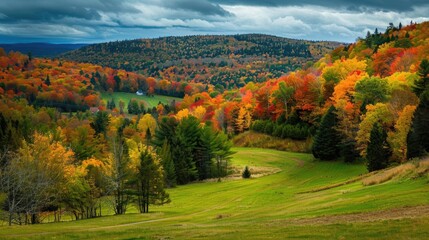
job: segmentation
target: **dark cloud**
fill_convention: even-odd
[[[275,7],[284,6],[298,6],[313,5],[327,7],[349,9],[347,10],[361,11],[363,7],[364,9],[382,10],[392,10],[402,12],[411,10],[415,7],[429,4],[427,0],[396,0],[392,1],[378,0],[326,0],[322,1],[318,0],[210,0],[210,2],[218,4],[233,5],[261,6]]]
[[[19,21],[57,21],[66,18],[75,18],[89,20],[97,20],[101,18],[99,12],[119,12],[136,13],[138,10],[130,5],[125,5],[123,1],[109,0],[75,0],[71,1],[63,0],[2,0],[0,7],[0,12],[6,16],[2,21],[10,22]]]
[[[299,38],[315,40],[335,40],[345,42],[352,42],[358,37],[364,36],[367,31],[377,28],[381,30],[385,28],[389,22],[406,24],[412,21],[422,22],[429,20],[429,3],[425,0],[408,1],[404,0],[391,1],[373,0],[327,0],[323,1],[307,0],[1,0],[0,7],[0,42],[28,42],[32,41],[61,42],[100,42],[104,41],[177,35],[211,34],[262,33],[294,38]]]
[[[173,9],[189,10],[190,11],[199,13],[203,15],[207,15],[212,16],[212,15],[223,16],[230,16],[229,12],[225,10],[216,3],[211,3],[205,0],[197,0],[199,1],[191,0],[173,0],[169,1],[166,1],[164,4],[165,7]]]

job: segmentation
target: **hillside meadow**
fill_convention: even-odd
[[[365,165],[357,163],[351,164],[336,161],[330,162],[322,162],[315,160],[310,154],[284,152],[273,150],[253,148],[232,148],[236,152],[232,158],[233,168],[238,172],[219,182],[208,180],[168,189],[172,202],[163,206],[152,207],[149,214],[140,214],[133,210],[125,215],[107,216],[79,221],[8,227],[4,225],[0,227],[0,239],[190,239],[282,239],[286,238],[327,239],[359,239],[363,238],[390,239],[422,239],[429,234],[429,191],[427,171],[417,176],[410,172],[399,178],[394,178],[379,184],[364,185],[365,180],[384,173],[380,172],[368,174]],[[254,175],[251,179],[241,179],[238,173],[244,166],[249,166]]]
[[[119,101],[123,101],[125,104],[124,112],[125,110],[126,112],[128,108],[128,104],[131,99],[135,99],[138,101],[144,101],[145,105],[147,108],[151,108],[156,107],[159,103],[160,102],[166,105],[170,105],[173,100],[179,101],[182,99],[178,98],[169,96],[158,95],[154,95],[152,96],[144,95],[140,96],[134,93],[118,92],[111,93],[107,92],[101,92],[101,97],[103,101],[108,102],[106,101],[110,101],[113,99],[116,105],[119,106]]]

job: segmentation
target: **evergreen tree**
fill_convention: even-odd
[[[419,157],[423,156],[426,152],[429,152],[429,88],[429,61],[426,59],[420,63],[418,74],[420,78],[416,81],[413,90],[420,99],[419,104],[416,109],[412,123],[410,132],[408,133],[407,140],[407,157],[410,158]]]
[[[420,157],[426,154],[429,150],[429,90],[427,90],[420,95],[420,100],[419,104],[415,110],[410,132],[408,133],[407,140],[407,158],[411,158]]]
[[[106,134],[107,128],[110,121],[109,115],[106,113],[108,112],[100,111],[96,114],[94,121],[90,123],[90,126],[94,129],[96,134],[102,134],[100,133]]]
[[[245,166],[245,167],[242,173],[242,178],[249,178],[251,177],[251,173],[248,167],[249,166]]]
[[[174,165],[173,159],[171,153],[171,148],[167,140],[164,140],[164,144],[160,150],[159,155],[161,159],[164,171],[164,180],[166,184],[167,187],[175,187],[177,183]]]
[[[112,99],[110,103],[110,108],[112,111],[115,107],[116,109],[116,105],[113,98]]]
[[[157,158],[155,154],[151,153],[148,147],[140,156],[140,163],[138,167],[138,203],[139,209],[141,213],[149,213],[149,204],[155,204],[159,205],[170,202],[169,196],[164,189],[164,182],[161,165]]]
[[[417,94],[415,95],[420,96],[424,91],[428,91],[429,89],[429,62],[427,59],[423,59],[419,66],[418,74],[420,78],[414,82],[413,91]]]
[[[177,127],[175,137],[172,146],[176,146],[173,149],[173,155],[175,166],[177,181],[180,184],[184,184],[198,179],[198,173],[194,159],[195,149],[196,143],[199,136],[199,121],[193,116],[182,119]]]
[[[152,139],[152,135],[150,130],[149,127],[146,129],[145,140],[146,138],[146,145],[149,146],[151,142]]]
[[[315,136],[312,148],[312,152],[315,158],[323,160],[331,160],[336,159],[339,155],[339,150],[338,145],[340,141],[339,135],[335,129],[336,123],[337,121],[335,111],[335,107],[331,106],[328,111],[323,117],[321,121],[320,126]]]
[[[369,172],[378,170],[386,168],[388,165],[388,159],[391,152],[389,146],[387,142],[387,134],[386,132],[379,123],[375,123],[371,131],[370,136],[370,141],[367,148],[367,168]]]
[[[52,85],[51,84],[49,75],[47,75],[45,80],[44,83],[48,86]]]

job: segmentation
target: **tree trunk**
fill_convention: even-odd
[[[287,100],[283,103],[285,103],[285,118],[288,119],[288,107]]]

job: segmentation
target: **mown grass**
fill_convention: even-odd
[[[149,96],[139,96],[134,93],[116,92],[112,93],[106,92],[102,92],[101,94],[102,100],[106,102],[112,100],[112,98],[114,99],[117,109],[119,106],[119,100],[121,100],[125,103],[125,107],[124,111],[127,111],[127,106],[129,101],[134,98],[134,99],[144,101],[146,104],[146,108],[151,107],[149,108],[155,107],[157,106],[159,102],[166,104],[170,104],[173,99],[177,101],[181,100],[182,99],[168,96],[159,95]]]
[[[411,219],[375,219],[369,222],[344,221],[321,223],[311,223],[311,218],[328,218],[347,214],[364,213],[408,206],[429,205],[429,187],[427,178],[403,179],[364,187],[361,181],[353,181],[344,185],[338,184],[366,173],[365,165],[359,164],[347,164],[340,162],[317,162],[308,154],[283,152],[272,150],[252,148],[234,148],[237,153],[233,156],[232,163],[237,166],[264,167],[280,168],[280,172],[259,178],[197,183],[177,187],[169,190],[172,202],[164,206],[152,207],[149,214],[132,213],[120,216],[112,216],[71,222],[55,223],[27,226],[0,227],[0,238],[55,239],[268,239],[302,238],[325,239],[360,239],[364,238],[391,239],[418,239],[429,235],[429,217],[425,216]],[[310,219],[310,225],[296,223],[295,219]],[[312,191],[326,186],[335,186],[321,191]]]

